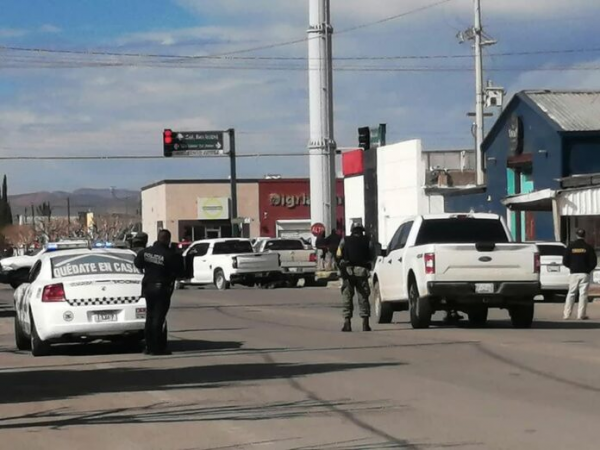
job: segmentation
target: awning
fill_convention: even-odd
[[[561,191],[558,197],[558,205],[560,216],[589,216],[600,215],[600,187],[587,187],[589,188],[573,189]]]
[[[525,194],[520,194],[507,197],[502,200],[502,204],[513,211],[543,211],[550,212],[553,210],[552,203],[553,199],[555,199],[557,195],[557,191],[550,189],[544,189],[546,190],[536,191]]]

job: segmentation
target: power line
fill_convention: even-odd
[[[86,161],[99,160],[103,161],[114,160],[163,160],[168,159],[163,156],[153,156],[145,155],[141,156],[135,155],[120,155],[116,156],[108,155],[93,155],[89,156],[0,156],[0,160],[5,161]],[[308,152],[299,152],[297,153],[248,153],[236,154],[236,158],[268,158],[291,157],[305,157],[312,154]],[[223,159],[230,157],[227,155],[214,155],[198,157],[192,156],[173,157],[169,159],[172,161],[194,158],[200,158]]]
[[[456,0],[442,0],[437,2],[402,13],[386,17],[375,21],[363,23],[359,25],[336,31],[336,35],[344,34],[369,27],[385,23],[414,14],[422,12],[451,2]],[[221,53],[213,56],[226,56],[253,52],[257,51],[268,50],[297,44],[306,42],[319,37],[304,37],[302,38],[265,45]]]
[[[247,56],[243,57],[233,56],[169,54],[137,53],[123,53],[79,50],[65,50],[44,48],[28,47],[0,46],[0,50],[16,52],[47,54],[58,54],[84,56],[123,57],[140,59],[179,60],[210,60],[233,61],[306,61],[311,59],[307,57],[269,56]],[[404,60],[453,59],[473,59],[473,54],[435,54],[433,55],[406,55],[333,57],[337,61],[371,61]],[[492,57],[502,57],[548,55],[594,53],[600,52],[600,48],[549,49],[509,52],[490,52],[485,55]],[[10,58],[22,58],[27,61],[26,56],[20,56],[5,55]],[[118,60],[112,64],[119,64]],[[47,61],[41,59],[38,61]]]
[[[312,38],[306,37],[243,49],[201,56],[193,55],[150,54],[138,53],[124,53],[105,51],[57,50],[42,48],[31,48],[8,46],[0,46],[0,50],[31,52],[67,54],[76,55],[130,57],[136,58],[191,59],[210,59],[228,57],[235,55],[283,47],[306,42]],[[385,23],[428,10],[456,0],[440,0],[440,1],[408,11],[390,16],[374,21],[361,24],[337,31],[336,34],[346,34],[358,30]]]

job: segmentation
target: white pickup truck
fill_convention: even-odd
[[[280,258],[277,253],[255,253],[252,247],[251,241],[247,239],[229,238],[225,239],[213,239],[194,242],[183,254],[186,268],[186,278],[180,282],[180,286],[193,285],[208,285],[213,284],[220,290],[229,289],[231,285],[236,284],[251,286],[279,279],[281,275]]]
[[[291,285],[295,286],[300,279],[305,279],[305,285],[314,285],[317,269],[317,255],[315,249],[307,249],[301,239],[272,238],[274,239],[261,239],[255,246],[255,250],[260,253],[275,253],[279,254],[283,279]]]
[[[467,313],[471,324],[477,326],[485,326],[489,308],[501,308],[508,309],[514,328],[527,328],[532,325],[534,314],[534,297],[540,293],[540,258],[537,247],[531,244],[512,243],[506,226],[500,216],[491,214],[445,214],[415,217],[401,224],[382,256],[378,257],[373,275],[373,301],[376,318],[379,323],[390,323],[394,312],[409,309],[412,328],[428,328],[431,322],[432,315],[439,310],[455,310]]]

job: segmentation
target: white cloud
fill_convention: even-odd
[[[28,34],[28,30],[23,29],[11,28],[0,28],[0,38],[13,38],[20,37],[24,36]]]
[[[39,29],[39,32],[44,33],[54,34],[63,32],[62,31],[62,29],[54,25],[50,24],[44,24],[46,25],[42,25]]]

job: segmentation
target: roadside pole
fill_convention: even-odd
[[[227,130],[230,140],[229,158],[230,156],[230,174],[231,196],[231,213],[232,235],[234,237],[240,237],[239,226],[236,220],[238,218],[237,195],[237,177],[236,156],[235,133],[235,128]]]

